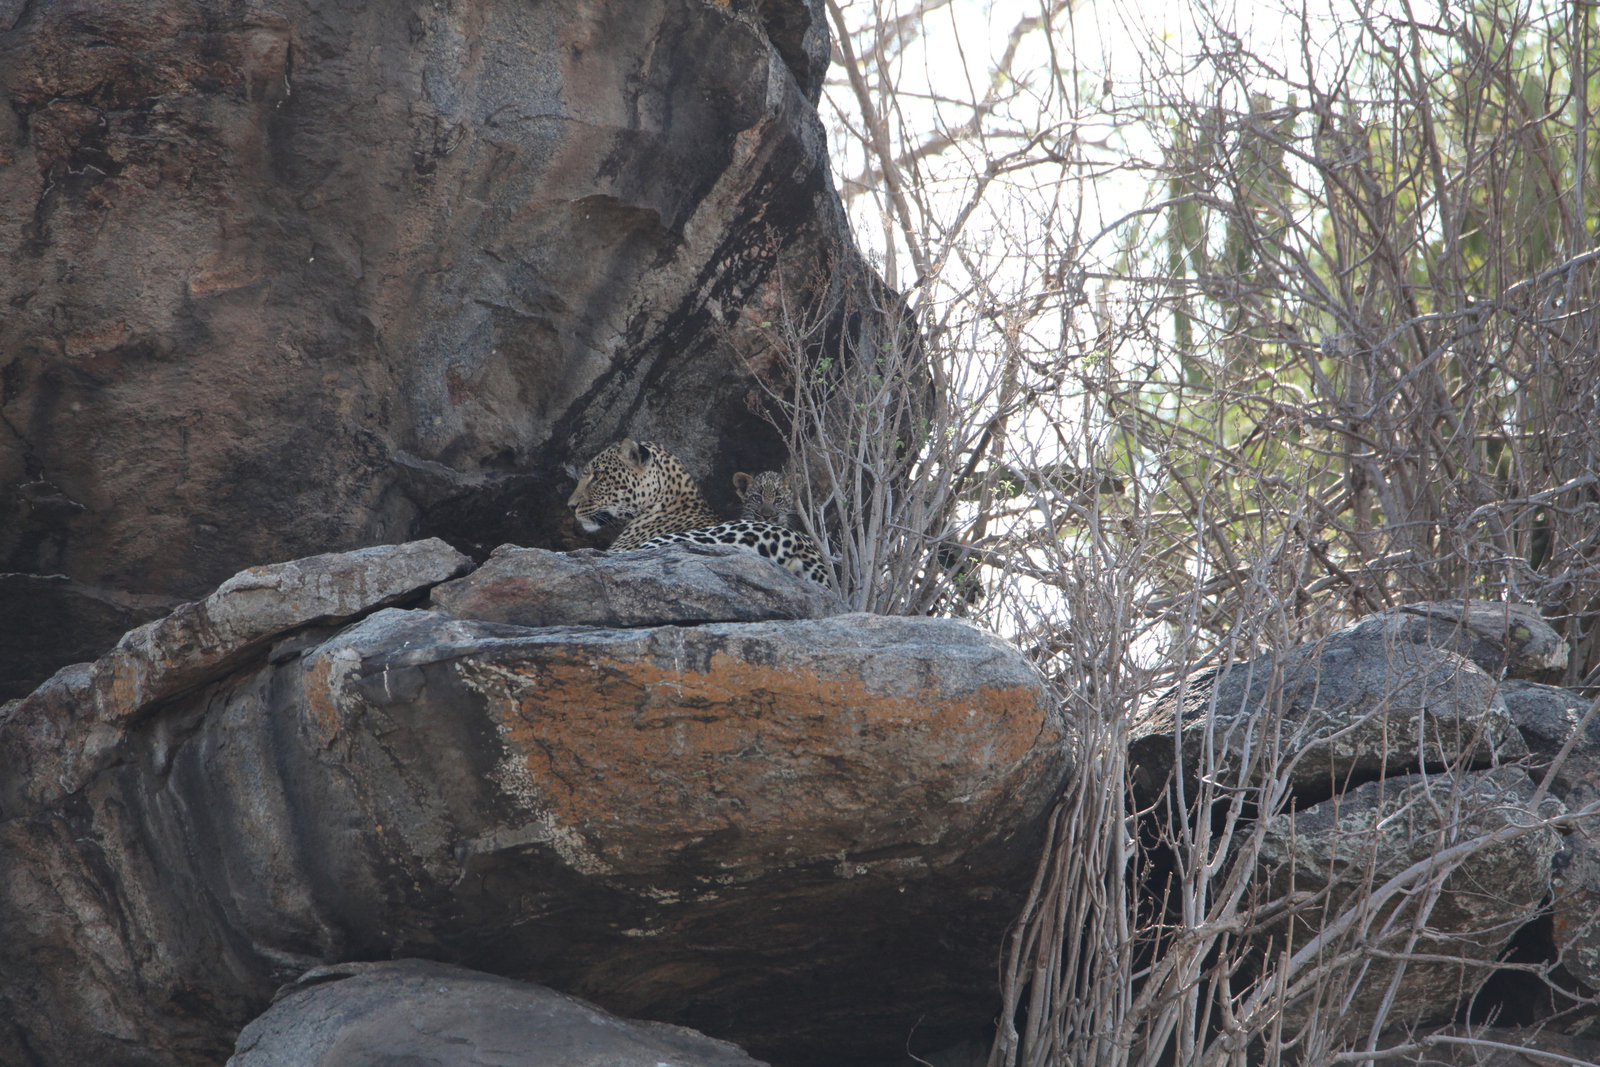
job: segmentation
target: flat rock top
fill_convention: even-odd
[[[681,545],[616,553],[585,549],[569,553],[503,545],[475,572],[435,588],[431,601],[435,610],[459,619],[475,619],[533,627],[562,626],[639,627],[678,624],[808,619],[840,614],[848,609],[835,593],[753,554],[730,546]]]
[[[503,550],[478,578],[436,595],[473,619],[415,606],[470,563],[438,540],[253,568],[0,713],[0,806],[23,846],[5,852],[40,880],[0,896],[0,927],[20,933],[5,948],[0,999],[23,1008],[0,1029],[0,1062],[10,1033],[57,1043],[41,1063],[121,1063],[133,1032],[161,1063],[221,1053],[285,974],[323,961],[435,955],[589,997],[622,1015],[684,1023],[795,1067],[897,1059],[909,1033],[954,1044],[994,1017],[994,953],[1030,884],[1046,820],[1077,755],[1049,684],[1015,647],[963,621],[841,614],[832,595],[760,559],[726,549],[605,555]],[[344,1002],[378,974],[343,970],[281,1002],[241,1040],[234,1064],[523,1064],[751,1067],[755,1060],[683,1030],[643,1025],[587,1060],[590,1034],[632,1026],[577,1002],[496,979],[388,971],[369,1001]],[[642,626],[657,610],[681,621],[684,601],[747,619],[754,604],[781,619]],[[51,807],[76,791],[72,828]],[[91,902],[55,886],[104,885]],[[72,976],[72,989],[43,997],[54,975]],[[295,1022],[280,1013],[296,1002],[310,1005]],[[106,842],[91,856],[75,842]]]
[[[431,961],[406,959],[387,962],[345,964],[315,969],[284,990],[272,1008],[244,1028],[228,1067],[391,1067],[396,1064],[428,1064],[434,1067],[487,1067],[512,1063],[528,1067],[767,1067],[735,1046],[684,1027],[622,1019],[584,1001],[543,987]]]

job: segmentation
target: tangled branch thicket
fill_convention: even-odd
[[[1319,18],[1285,7],[1286,46],[1263,52],[1202,5],[1183,34],[1145,40],[1137,77],[1089,71],[1067,5],[1051,0],[999,33],[993,56],[976,54],[960,3],[826,2],[836,32],[833,134],[847,201],[882,228],[878,265],[890,288],[795,303],[766,326],[789,375],[773,401],[809,483],[805,519],[832,554],[841,591],[861,610],[965,615],[1014,639],[1054,683],[1080,729],[1079,773],[1062,802],[1038,884],[1004,954],[1005,1007],[990,1064],[1320,1064],[1426,1054],[1385,1034],[1386,998],[1351,1030],[1344,1022],[1360,986],[1443,960],[1481,971],[1484,961],[1416,941],[1445,880],[1474,854],[1571,824],[1572,814],[1484,829],[1469,789],[1427,804],[1457,805],[1431,862],[1400,872],[1369,871],[1364,891],[1320,904],[1314,932],[1293,934],[1310,904],[1261,874],[1262,836],[1288,804],[1291,754],[1263,744],[1250,766],[1211,766],[1186,806],[1210,819],[1168,819],[1155,842],[1130,834],[1126,734],[1143,701],[1194,674],[1321,637],[1357,616],[1410,601],[1470,598],[1534,603],[1570,645],[1564,686],[1600,692],[1600,253],[1594,242],[1600,145],[1592,142],[1596,32],[1587,6],[1481,0],[1466,8],[1348,7]],[[937,47],[959,57],[963,75],[914,68]],[[1162,907],[1147,906],[1156,854],[1166,863]]]

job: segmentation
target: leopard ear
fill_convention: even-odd
[[[648,447],[631,439],[625,437],[619,442],[622,458],[625,464],[636,469],[642,469],[651,457]]]
[[[732,480],[738,496],[742,499],[749,493],[753,479],[750,474],[743,472],[736,472],[733,476]]]

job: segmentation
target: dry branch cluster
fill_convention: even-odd
[[[1582,820],[1521,793],[1478,781],[1482,753],[1419,766],[1443,783],[1409,791],[1385,817],[1428,811],[1435,850],[1392,871],[1376,859],[1345,881],[1283,880],[1273,835],[1309,801],[1291,785],[1298,753],[1269,709],[1250,720],[1252,759],[1228,763],[1214,746],[1189,755],[1194,791],[1157,802],[1129,794],[1129,735],[1155,696],[1184,680],[1324,639],[1352,620],[1409,603],[1471,598],[1534,605],[1570,653],[1555,682],[1592,698],[1600,688],[1600,256],[1595,244],[1600,146],[1592,136],[1596,33],[1588,7],[1490,1],[1463,8],[1284,8],[1286,45],[1265,48],[1200,4],[1178,34],[1141,40],[1138,71],[1096,69],[1065,4],[1029,9],[982,44],[962,3],[827,2],[835,33],[835,152],[857,215],[874,224],[887,290],[837,293],[822,279],[794,279],[795,302],[766,325],[773,354],[788,373],[769,400],[810,480],[805,520],[831,550],[842,590],[859,609],[967,615],[1027,647],[1082,725],[1082,776],[1065,799],[1036,893],[1005,959],[1008,1002],[992,1064],[1335,1063],[1374,1057],[1401,974],[1447,965],[1457,977],[1520,965],[1429,939],[1428,915],[1483,857],[1565,841]],[[1480,1040],[1469,1033],[1395,1047],[1397,1057]],[[890,325],[863,334],[868,306]],[[1375,830],[1350,847],[1378,848]]]

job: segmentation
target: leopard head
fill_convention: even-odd
[[[787,476],[775,471],[768,471],[753,475],[742,472],[734,474],[733,480],[736,491],[742,501],[741,519],[748,521],[763,521],[785,526],[796,511],[792,476]]]
[[[602,451],[578,471],[578,484],[567,502],[584,531],[594,533],[606,526],[625,524],[638,515],[647,502],[646,491],[651,481],[650,474],[657,452],[653,445],[624,438]]]

